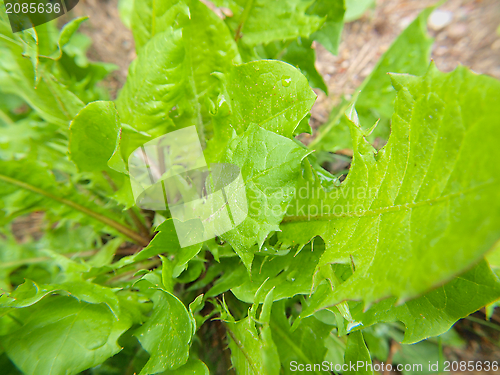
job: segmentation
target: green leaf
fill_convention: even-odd
[[[57,253],[63,254],[88,251],[97,247],[100,242],[100,233],[95,231],[95,228],[90,225],[83,226],[74,221],[80,219],[77,214],[72,218],[69,214],[69,220],[60,223],[54,228],[47,229],[37,245],[41,249],[57,249]],[[51,222],[58,219],[58,210],[53,210],[45,213],[45,220],[50,223]]]
[[[315,40],[322,44],[329,52],[335,55],[337,54],[343,28],[343,24],[345,9],[344,0],[318,0],[309,8],[309,13],[313,13],[321,17],[327,16],[326,20],[319,30],[312,34],[311,39]]]
[[[12,287],[10,280],[11,273],[19,266],[26,264],[27,259],[31,259],[36,258],[37,254],[36,249],[33,242],[26,242],[22,244],[19,244],[13,234],[9,231],[0,230],[1,235],[0,242],[0,247],[3,249],[0,253],[0,291],[10,291]],[[0,300],[3,298],[0,295]]]
[[[345,0],[345,4],[346,10],[344,18],[345,22],[351,22],[358,19],[371,7],[375,6],[375,0]]]
[[[154,0],[133,0],[133,11],[131,17],[131,24],[137,51],[141,50],[146,43],[158,34],[165,31],[181,27],[186,23],[186,18],[190,16],[189,1],[177,0],[158,1]]]
[[[36,31],[38,42],[38,51],[39,57],[44,57],[49,55],[54,52],[57,47],[58,38],[60,34],[58,28],[57,24],[57,20],[53,20],[48,22],[37,26],[32,29]],[[44,63],[43,59],[41,59],[41,63]],[[68,22],[71,23],[72,21]]]
[[[309,86],[304,76],[296,69],[287,64],[277,61],[258,61],[237,66],[228,74],[225,80],[228,97],[232,99],[231,114],[229,121],[233,122],[238,134],[247,129],[250,124],[257,124],[263,128],[285,137],[291,138],[300,121],[305,117],[314,103],[316,96]]]
[[[181,249],[174,224],[173,219],[167,219],[156,228],[158,232],[146,248],[129,259],[124,262],[138,262],[153,257],[157,255],[166,253],[171,255],[175,255],[175,259],[172,272],[172,277],[177,277],[185,270],[187,263],[201,251],[202,243],[195,244]]]
[[[489,317],[500,295],[500,281],[490,269],[499,272],[496,250],[500,236],[500,150],[500,82],[462,69],[442,75],[433,67],[425,74],[431,44],[424,28],[429,8],[398,38],[355,97],[357,112],[346,101],[332,111],[331,120],[311,147],[323,151],[317,157],[293,137],[309,130],[310,111],[316,97],[309,84],[327,90],[315,67],[315,42],[336,54],[347,1],[348,19],[361,14],[372,1],[333,0],[121,0],[121,7],[133,29],[138,55],[116,103],[106,102],[108,85],[95,86],[112,70],[110,65],[89,62],[87,55],[92,39],[76,32],[83,18],[72,21],[59,32],[56,20],[13,35],[3,3],[0,8],[0,226],[0,286],[0,366],[3,372],[34,374],[208,374],[210,370],[229,371],[219,359],[227,339],[235,373],[253,375],[295,374],[292,363],[305,364],[306,372],[325,374],[345,363],[342,373],[373,373],[357,367],[375,360],[404,365],[442,359],[442,346],[455,345],[444,333],[459,319],[487,304]],[[235,166],[239,188],[223,189],[219,200],[228,208],[223,227],[214,224],[210,201],[199,214],[195,201],[182,212],[186,223],[179,223],[173,205],[166,210],[142,212],[148,229],[122,212],[135,204],[125,162],[137,148],[158,137],[195,124],[211,178],[198,190],[206,192],[217,183],[216,162]],[[344,147],[353,147],[353,160],[346,156],[334,176],[320,166],[340,160],[340,156],[324,155]],[[388,145],[377,151],[369,144],[376,138],[387,138],[392,114],[393,129]],[[439,335],[416,345],[400,345],[395,353],[389,343],[403,340],[408,343]],[[225,330],[217,333],[210,321],[218,312]],[[426,75],[422,77],[392,74],[393,90],[388,71]],[[177,189],[183,197],[191,181]],[[141,233],[128,226],[133,221]]]
[[[229,192],[228,201],[235,200],[231,207],[240,207],[247,206],[247,216],[236,228],[224,233],[221,237],[230,243],[248,269],[250,269],[253,256],[252,246],[258,243],[259,249],[271,231],[279,230],[279,225],[285,213],[287,205],[295,193],[296,180],[299,175],[301,160],[306,156],[306,151],[290,140],[255,125],[231,142],[221,162],[235,165],[240,168],[245,188],[247,202],[240,202],[241,195],[234,192]]]
[[[493,161],[500,157],[497,146],[500,112],[494,104],[500,97],[500,82],[486,76],[479,76],[461,67],[449,74],[441,73],[433,65],[424,77],[392,75],[397,94],[391,139],[377,154],[364,138],[364,132],[351,122],[354,148],[354,159],[347,178],[340,187],[331,186],[326,191],[312,169],[306,169],[298,188],[298,199],[292,202],[281,226],[280,241],[288,245],[308,243],[312,238],[319,235],[324,239],[326,249],[317,267],[330,263],[353,264],[355,271],[351,277],[334,289],[329,305],[333,305],[345,299],[363,300],[367,306],[384,297],[395,296],[400,303],[417,296],[463,272],[482,258],[500,236],[500,220],[498,179],[500,169]],[[356,122],[354,111],[350,118]]]
[[[164,131],[173,126],[172,122],[169,118],[169,113],[177,103],[177,97],[182,98],[186,84],[184,76],[184,53],[180,31],[166,32],[157,35],[144,47],[137,59],[133,61],[129,68],[129,72],[126,83],[121,92],[116,102],[119,113],[123,121],[140,131],[147,131],[161,125]]]
[[[27,308],[21,309],[19,320],[23,322],[22,327],[6,336],[1,337],[2,345],[9,357],[25,375],[37,375],[42,373],[49,375],[72,375],[99,364],[120,351],[121,347],[117,344],[117,340],[131,325],[132,321],[124,315],[117,320],[107,307],[78,301],[71,297],[55,296]]]
[[[8,358],[5,354],[1,354],[0,357],[0,365],[6,375],[23,375]]]
[[[111,63],[95,62],[91,62],[87,57],[88,49],[91,47],[92,41],[88,36],[80,33],[75,33],[62,47],[62,57],[54,64],[52,64],[55,75],[68,89],[74,93],[85,103],[97,100],[102,100],[108,98],[108,93],[106,88],[97,84],[109,74],[119,67]],[[50,53],[55,47],[54,47],[47,53]]]
[[[33,69],[29,61],[23,58],[21,50],[14,48],[10,49],[2,46],[0,42],[0,53],[3,57],[0,61],[0,85],[2,88],[2,92],[16,94],[23,98],[44,120],[66,127],[79,110],[83,109],[83,103],[74,94],[69,91],[54,78],[50,73],[43,71],[39,71],[41,77],[35,89],[34,86],[35,78]]]
[[[314,1],[310,0],[273,1],[259,0],[217,0],[213,2],[218,6],[222,6],[228,8],[232,11],[233,16],[225,19],[236,38],[246,45],[251,47],[279,40],[285,40],[294,39],[298,37],[308,37],[320,27],[323,23],[324,19],[315,15],[307,15],[306,11]]]
[[[394,353],[393,360],[393,364],[401,364],[411,371],[401,371],[405,375],[415,375],[422,374],[423,370],[428,373],[437,373],[438,368],[444,368],[444,363],[445,357],[442,356],[442,349],[444,348],[433,341],[427,340],[417,344],[409,345],[401,345],[401,349]],[[397,335],[398,332],[390,332],[390,336],[395,340],[401,341]],[[443,345],[447,344],[440,336],[438,340],[443,342]],[[429,365],[433,366],[432,370],[429,372]],[[425,362],[427,365],[427,370],[425,367]]]
[[[38,69],[39,61],[38,36],[35,29],[31,28],[32,29],[27,29],[22,31],[17,34],[22,42],[24,50],[23,55],[29,57],[32,63],[34,75],[34,81],[35,87],[39,80]]]
[[[129,29],[131,29],[132,25],[132,16],[134,13],[134,0],[120,0],[118,3],[118,9],[120,18],[123,24]]]
[[[270,254],[265,257],[262,256],[256,257],[252,266],[252,271],[251,275],[243,275],[234,280],[238,283],[230,289],[239,300],[249,303],[253,303],[255,294],[259,287],[268,292],[274,288],[274,296],[275,300],[290,298],[298,294],[308,295],[312,292],[313,280],[312,276],[325,247],[315,246],[314,249],[310,246],[305,246],[297,255],[293,250],[283,256],[272,256],[272,249],[268,249],[264,244],[262,251],[258,254]],[[266,279],[270,279],[264,285],[263,284]],[[233,273],[238,271],[234,269]]]
[[[66,269],[65,265],[57,264],[67,272],[66,276],[71,275],[74,279],[60,284],[42,285],[38,285],[31,281],[27,280],[8,295],[0,295],[0,307],[5,308],[22,308],[34,305],[46,297],[53,294],[58,294],[73,297],[80,301],[95,304],[102,304],[106,305],[117,319],[119,319],[121,312],[119,299],[112,289],[96,284],[88,282],[82,280],[80,274],[75,273],[85,268],[78,269],[76,263]],[[66,262],[73,263],[62,256],[54,253],[54,256],[59,257],[59,260],[65,259]]]
[[[335,336],[332,332],[325,340],[325,345],[327,349],[327,352],[324,358],[324,360],[328,361],[330,364],[333,363],[335,369],[335,365],[342,365],[344,362],[345,346],[346,348],[345,342]]]
[[[434,40],[427,33],[427,19],[436,7],[429,7],[420,13],[418,17],[400,34],[396,40],[380,59],[372,72],[366,79],[361,88],[361,92],[356,102],[357,113],[373,111],[375,121],[377,117],[390,118],[394,112],[394,100],[396,96],[396,91],[392,86],[390,78],[387,73],[402,73],[416,75],[424,75],[429,65],[432,45]]]
[[[379,60],[372,72],[364,81],[359,88],[360,92],[356,100],[356,108],[363,123],[371,125],[378,119],[382,120],[373,133],[369,135],[369,139],[374,140],[377,136],[387,140],[389,134],[389,119],[394,112],[393,107],[396,92],[391,84],[391,80],[387,73],[404,73],[416,75],[423,75],[427,70],[430,60],[430,56],[433,39],[427,35],[427,19],[435,7],[429,7],[422,12],[398,37]],[[314,141],[309,146],[317,150],[326,150],[332,152],[346,148],[352,148],[352,143],[349,136],[349,125],[342,117],[349,103],[346,102],[337,110],[332,113],[331,120],[319,129],[319,133]]]
[[[257,17],[258,21],[264,33],[269,33],[270,38],[255,44],[247,45],[245,41],[246,33],[241,39],[244,44],[240,44],[240,51],[245,61],[265,59],[278,59],[289,63],[301,69],[302,73],[310,80],[312,86],[328,92],[322,78],[316,70],[314,65],[315,61],[315,52],[311,45],[313,40],[317,40],[325,44],[328,49],[336,53],[340,39],[344,9],[343,0],[325,1],[314,1],[312,5],[307,8],[307,13],[301,16],[322,20],[314,27],[322,27],[308,38],[309,33],[303,33],[300,26],[294,24],[295,30],[291,28],[286,30],[288,37],[282,38],[272,36],[273,32],[269,27],[265,29],[263,25],[267,25],[268,22],[279,28],[281,20],[272,20],[273,15],[279,18],[285,16],[279,13],[290,5],[285,2],[267,2],[264,8],[262,3],[248,2],[244,4],[246,11],[241,6],[244,2],[222,1],[215,2],[223,8],[215,8],[216,12],[230,15],[226,20],[233,28],[233,32],[237,33],[235,23],[239,19],[245,18],[250,19]],[[267,8],[273,9],[274,15],[266,12]],[[290,12],[285,11],[286,17],[290,17]],[[229,12],[227,7],[232,8]],[[302,1],[304,7],[306,2]]]
[[[248,279],[248,272],[244,265],[243,266],[237,257],[231,257],[227,258],[225,257],[220,259],[220,264],[211,267],[210,272],[206,277],[210,276],[210,278],[214,279],[218,273],[222,273],[221,277],[218,279],[205,295],[207,297],[213,297],[240,285]],[[212,280],[209,279],[206,281],[210,282]],[[202,280],[204,285],[205,280]],[[253,296],[251,298],[253,301]]]
[[[206,103],[216,99],[219,81],[212,73],[229,71],[233,64],[240,61],[236,45],[223,21],[199,1],[190,1],[189,13],[191,17],[182,24],[183,28],[174,30],[167,27],[164,31],[152,34],[152,38],[140,51],[138,57],[130,66],[128,79],[117,101],[117,105],[122,121],[141,131],[149,131],[156,127],[161,127],[156,134],[163,135],[166,131],[195,124],[203,142],[205,128],[209,129],[211,120]],[[169,25],[163,23],[160,15],[153,16],[154,25]],[[136,1],[135,7],[143,7],[142,1]],[[137,15],[142,15],[140,10]]]
[[[172,275],[173,271],[173,267],[172,263],[167,257],[160,255],[159,256],[162,262],[162,282],[163,288],[167,291],[171,293],[173,293],[173,289],[175,284]]]
[[[273,305],[271,324],[271,328],[273,340],[276,344],[282,365],[282,370],[284,374],[293,374],[291,363],[292,361],[306,365],[322,364],[327,350],[324,343],[333,327],[325,324],[313,317],[309,317],[302,321],[298,329],[292,332],[289,322],[285,313],[285,303],[282,301]],[[311,371],[311,373],[318,374],[331,374],[327,371]]]
[[[211,315],[205,316],[201,316],[203,315],[199,314],[200,310],[204,307],[204,296],[205,295],[201,294],[197,297],[196,297],[194,301],[190,303],[188,307],[193,327],[193,332],[195,333],[199,328],[210,316]]]
[[[81,171],[103,171],[108,170],[108,162],[114,154],[119,145],[121,133],[120,119],[113,102],[100,101],[90,103],[81,111],[75,116],[70,125],[70,137],[69,150],[70,158],[78,167]],[[117,157],[122,170],[126,171],[124,162],[118,151]]]
[[[124,241],[119,238],[115,238],[105,244],[87,263],[94,267],[102,267],[110,265],[112,262],[117,249],[122,245]]]
[[[488,263],[492,269],[493,270],[497,272],[497,275],[500,268],[500,243],[499,241],[485,257]]]
[[[22,308],[34,305],[45,297],[45,296],[53,294],[58,288],[41,288],[35,283],[27,279],[24,283],[19,286],[11,293],[9,295],[5,294],[0,295],[0,308]]]
[[[365,375],[373,375],[373,370],[367,365],[371,365],[371,361],[370,354],[364,340],[361,332],[359,331],[349,334],[346,347],[344,358],[344,363],[349,366],[349,370],[342,373],[348,375],[355,375],[360,374]]]
[[[225,321],[227,331],[229,335],[229,347],[231,351],[231,362],[239,375],[277,375],[280,371],[280,364],[278,352],[272,337],[271,329],[269,325],[269,317],[265,311],[271,308],[272,300],[272,291],[266,295],[262,294],[258,297],[259,291],[255,297],[256,303],[249,312],[247,317],[237,322],[233,319],[226,307],[222,312],[222,316]],[[259,330],[257,329],[255,320],[256,310],[263,296],[265,296],[265,300],[259,320],[263,327]]]
[[[409,301],[402,305],[397,306],[394,298],[377,303],[364,313],[361,304],[351,310],[354,319],[361,322],[364,328],[378,322],[402,321],[406,328],[403,344],[411,344],[432,336],[437,336],[449,330],[455,322],[471,314],[486,305],[500,298],[500,281],[489,268],[487,263],[483,261],[471,270],[440,287],[418,298]]]
[[[244,375],[270,375],[279,374],[279,359],[276,347],[269,335],[263,336],[259,336],[254,322],[250,318],[245,318],[244,320],[232,323],[230,321],[226,323],[228,331],[230,337],[229,346],[231,350],[231,360],[233,365],[239,374]]]
[[[67,141],[61,137],[59,125],[49,124],[39,119],[36,115],[32,115],[12,123],[4,127],[0,127],[0,159],[6,160],[13,159],[19,159],[32,157],[36,157],[45,162],[49,165],[63,171],[75,170],[66,157],[67,145]]]
[[[161,373],[161,375],[210,375],[207,367],[201,360],[197,359],[189,359],[186,364],[172,371],[168,370]]]
[[[151,316],[146,323],[135,332],[136,336],[145,350],[150,354],[150,358],[140,373],[141,375],[154,374],[166,370],[176,370],[187,362],[189,354],[189,344],[193,335],[191,322],[189,313],[184,305],[179,299],[169,292],[162,290],[157,290],[153,296],[154,308]]]
[[[45,120],[63,126],[67,126],[69,121],[83,107],[83,103],[72,93],[56,80],[52,74],[38,64],[38,54],[40,48],[45,49],[44,41],[38,39],[37,30],[31,29],[23,31],[19,35],[12,33],[9,23],[4,4],[0,8],[0,57],[0,85],[2,93],[11,93],[21,97]],[[29,56],[29,60],[23,56]]]
[[[298,68],[306,77],[310,83],[311,87],[318,88],[328,95],[328,90],[322,76],[317,71],[315,67],[316,57],[315,51],[312,47],[312,39],[299,39],[290,43],[286,49],[285,53],[281,57],[282,60],[291,64]]]
[[[53,52],[46,56],[40,56],[45,57],[55,60],[59,60],[62,56],[63,52],[63,48],[70,40],[76,32],[82,23],[90,17],[84,16],[86,17],[82,17],[76,18],[64,25],[59,34],[57,45],[57,50]]]
[[[215,161],[219,159],[231,137],[234,130],[238,134],[242,134],[251,124],[256,124],[265,129],[286,137],[291,138],[295,135],[302,119],[307,115],[315,101],[316,95],[310,87],[306,78],[296,69],[290,65],[279,61],[264,60],[243,64],[235,67],[228,73],[221,77],[224,86],[215,111],[214,128],[214,139],[208,142],[208,147],[205,153],[208,161]]]

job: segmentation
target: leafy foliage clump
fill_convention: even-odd
[[[303,145],[295,136],[312,131],[307,120],[316,96],[311,87],[328,91],[316,68],[313,42],[336,54],[345,17],[349,20],[371,5],[371,1],[315,0],[266,1],[216,0],[208,5],[197,0],[164,1],[138,0],[121,4],[126,23],[132,29],[138,53],[117,100],[111,101],[99,82],[115,68],[109,64],[90,62],[85,58],[87,39],[76,31],[85,18],[72,20],[59,31],[51,22],[13,35],[3,4],[0,8],[0,196],[0,364],[5,374],[191,374],[226,373],[275,375],[293,373],[292,363],[310,366],[326,362],[348,374],[342,365],[359,361],[405,363],[416,353],[426,352],[425,362],[440,359],[437,344],[459,341],[452,328],[456,321],[488,305],[489,312],[500,296],[499,257],[494,248],[500,237],[500,148],[500,82],[462,67],[445,74],[428,61],[432,41],[426,34],[426,21],[433,8],[427,9],[399,36],[361,87],[358,96],[334,109],[330,121],[321,127],[310,146]],[[141,210],[134,200],[126,161],[136,148],[157,137],[195,124],[208,163],[231,163],[241,170],[248,214],[241,224],[216,238],[181,249],[170,210]],[[347,177],[324,170],[319,160],[344,147],[353,150]],[[35,234],[19,236],[19,226],[26,220],[38,218]],[[402,342],[402,356],[389,355],[388,338]],[[371,146],[375,136],[388,142],[380,150]],[[331,373],[323,367],[314,373]]]

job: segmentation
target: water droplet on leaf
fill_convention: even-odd
[[[281,80],[283,86],[286,87],[290,86],[291,82],[292,82],[291,77],[287,76],[283,76]]]

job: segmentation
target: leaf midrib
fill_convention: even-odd
[[[226,325],[226,329],[235,344],[242,353],[255,374],[257,375],[261,373],[257,370],[255,363],[252,360],[249,354],[245,349],[242,343],[241,342],[235,335],[230,328]]]

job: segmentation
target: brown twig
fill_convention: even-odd
[[[235,31],[235,41],[237,42],[241,39],[244,26],[245,23],[250,13],[253,6],[253,1],[255,0],[247,0],[247,2],[244,9],[242,14],[238,25],[236,30]]]
[[[391,343],[390,350],[387,360],[387,363],[384,371],[384,375],[389,375],[391,372],[391,370],[389,370],[389,365],[392,365],[393,359],[394,354],[399,350],[399,346],[397,342],[391,339]]]

